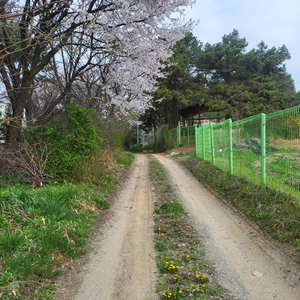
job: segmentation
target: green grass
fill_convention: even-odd
[[[300,199],[300,171],[299,154],[295,152],[295,149],[281,149],[276,152],[269,152],[266,156],[266,181],[269,188],[293,195],[299,199]],[[243,178],[257,185],[261,185],[261,156],[253,153],[251,151],[233,150],[233,170],[234,176]],[[215,161],[215,165],[223,171],[229,174],[229,154],[227,150],[216,153]],[[207,152],[206,160],[212,163],[211,156]]]
[[[130,166],[132,163],[134,159],[134,154],[130,152],[121,151],[117,151],[115,154],[116,158],[116,162],[119,164],[126,166]]]
[[[54,287],[54,280],[62,274],[62,266],[69,265],[72,258],[80,256],[86,252],[86,241],[90,234],[91,228],[99,212],[110,207],[108,191],[114,188],[110,183],[101,189],[90,184],[67,184],[47,185],[39,189],[33,189],[29,186],[14,184],[0,186],[0,298],[5,300],[20,299],[52,299],[51,292]]]

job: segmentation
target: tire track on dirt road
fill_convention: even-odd
[[[148,160],[146,156],[142,155],[136,155],[135,161],[133,162],[132,171],[128,180],[119,195],[113,208],[114,216],[106,223],[104,231],[100,235],[98,243],[93,246],[96,250],[86,268],[85,274],[81,274],[84,279],[74,299],[75,300],[153,300],[158,299],[155,289],[155,276],[156,266],[153,241],[153,205],[152,194],[150,186]]]
[[[221,284],[230,290],[236,299],[247,300],[269,300],[273,299],[284,300],[300,300],[300,294],[299,282],[300,270],[299,265],[291,261],[271,245],[269,241],[265,240],[257,234],[250,234],[254,229],[247,224],[243,219],[220,201],[211,193],[200,184],[191,174],[174,161],[162,155],[155,154],[154,157],[156,157],[166,170],[169,176],[170,181],[176,188],[182,203],[189,214],[193,225],[200,232],[203,237],[208,258],[214,261],[218,277]]]

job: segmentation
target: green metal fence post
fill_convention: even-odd
[[[261,186],[265,186],[266,184],[266,116],[263,112],[261,115]]]
[[[177,126],[178,130],[178,137],[177,146],[181,145],[181,132],[180,121],[178,121],[178,128]]]
[[[205,150],[205,126],[203,125],[201,125],[202,129],[202,147],[203,159],[204,161],[206,156],[205,153],[206,155]]]
[[[198,134],[198,127],[195,127],[195,145],[196,157],[200,156],[199,155],[199,150],[198,137],[199,139]]]
[[[233,175],[233,152],[232,135],[232,119],[230,119],[228,120],[229,126],[229,161],[230,175]]]
[[[215,160],[214,145],[214,140],[213,129],[213,125],[214,124],[210,123],[210,133],[211,145],[212,159],[212,163],[215,167]]]

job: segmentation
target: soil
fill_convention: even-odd
[[[290,149],[288,148],[294,149],[298,149],[299,147],[299,139],[289,139],[291,140],[285,139],[278,139],[268,143],[272,146],[279,149]]]
[[[59,300],[138,300],[152,300],[159,299],[155,292],[156,270],[155,252],[153,242],[153,203],[154,199],[148,173],[148,160],[146,154],[137,154],[129,175],[124,185],[120,189],[115,202],[105,220],[97,225],[93,237],[90,242],[89,254],[73,263],[73,270],[66,272],[56,284],[57,288],[54,297]],[[170,182],[176,189],[193,225],[202,237],[205,244],[207,256],[214,262],[216,271],[213,275],[219,280],[221,284],[230,290],[236,299],[253,299],[267,300],[271,299],[290,300],[300,300],[300,267],[283,248],[279,247],[268,238],[264,237],[261,232],[241,218],[237,213],[205,188],[186,170],[171,158],[158,154],[153,154],[160,162],[168,173]]]

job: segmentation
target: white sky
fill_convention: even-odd
[[[232,33],[233,29],[237,29],[241,38],[245,37],[248,44],[248,50],[255,48],[263,40],[269,49],[274,46],[277,48],[285,44],[291,55],[291,59],[286,61],[287,72],[291,74],[296,87],[296,91],[300,91],[300,0],[204,0],[197,0],[197,3],[190,9],[185,10],[187,14],[186,18],[200,21],[199,25],[194,28],[193,33],[201,42],[213,44],[221,41],[223,35]]]

